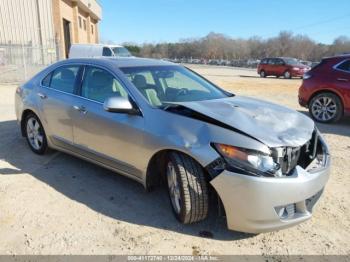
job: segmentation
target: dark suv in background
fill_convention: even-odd
[[[274,76],[278,77],[282,76],[285,78],[289,79],[293,77],[302,77],[309,69],[310,71],[310,67],[304,65],[294,58],[282,57],[279,57],[275,58],[268,58],[262,59],[257,68],[257,73],[262,77],[270,76]]]
[[[350,115],[350,54],[344,55],[326,58],[324,59],[310,71],[304,75],[302,84],[299,90],[299,102],[301,106],[308,107],[311,115],[316,121],[325,123],[336,122],[344,115]]]

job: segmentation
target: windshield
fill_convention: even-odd
[[[283,60],[284,60],[286,64],[291,65],[299,65],[301,64],[297,59],[293,58],[283,58]]]
[[[128,50],[129,49],[127,49],[124,47],[114,47],[113,49],[112,47],[113,53],[114,51],[115,56],[120,57],[128,57],[132,56]]]
[[[124,73],[146,99],[152,106],[160,107],[164,106],[167,102],[181,102],[196,101],[216,99],[227,97],[230,95],[229,94],[215,86],[201,77],[186,68],[179,66],[151,66],[149,67],[132,67],[120,68]]]

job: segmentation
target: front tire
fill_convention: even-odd
[[[290,72],[289,71],[285,71],[284,74],[284,78],[287,79],[291,79],[291,77],[292,77]]]
[[[29,146],[32,151],[37,154],[41,155],[47,152],[48,148],[47,140],[45,132],[43,127],[42,124],[39,119],[34,113],[31,113],[26,116],[25,121],[25,135]]]
[[[208,214],[208,187],[202,167],[190,157],[180,153],[173,152],[168,155],[168,159],[166,167],[166,172],[169,195],[175,217],[182,223],[187,224],[200,221],[206,218]]]
[[[342,103],[340,99],[337,95],[330,93],[321,93],[312,98],[309,104],[309,110],[310,114],[314,120],[323,123],[330,123],[339,121],[343,114],[343,107]]]
[[[266,78],[266,74],[264,70],[261,70],[260,73],[260,77],[262,78]]]

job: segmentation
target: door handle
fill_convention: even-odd
[[[78,111],[84,114],[88,113],[87,112],[86,108],[83,106],[78,106],[74,105],[73,108]]]
[[[46,99],[47,97],[48,96],[44,94],[39,92],[39,93],[36,94],[42,99]]]
[[[337,78],[337,81],[347,82],[350,80],[343,78]]]

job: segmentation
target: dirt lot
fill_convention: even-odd
[[[336,125],[318,125],[330,146],[333,159],[333,166],[330,180],[312,220],[295,227],[277,232],[253,235],[227,231],[224,219],[213,216],[204,222],[185,226],[178,223],[172,215],[166,192],[160,189],[147,194],[141,185],[121,176],[63,153],[54,152],[45,156],[35,156],[28,148],[25,141],[20,135],[15,119],[13,104],[14,85],[0,85],[0,254],[211,254],[215,255],[224,254],[350,254],[350,122],[348,118]],[[238,94],[252,96],[272,101],[303,111],[297,104],[297,89],[302,81],[271,78],[263,79],[256,77],[255,71],[203,66],[191,66],[197,71],[219,85]],[[200,237],[201,231],[211,231],[213,238]]]

